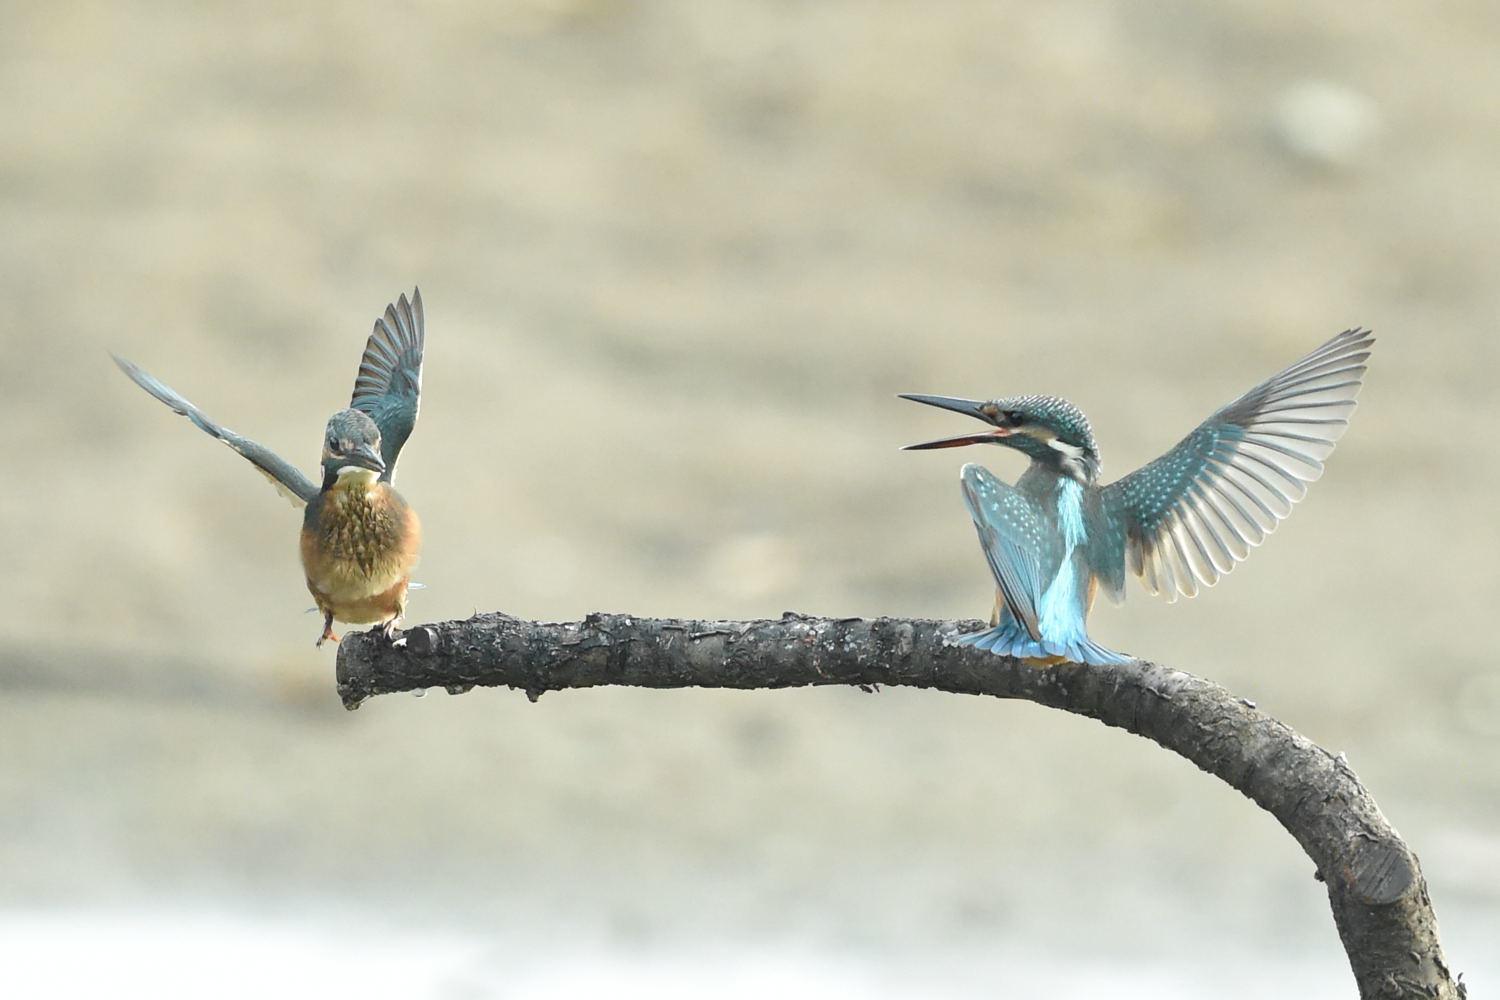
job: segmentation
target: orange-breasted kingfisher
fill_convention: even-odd
[[[992,426],[985,431],[907,446],[911,450],[982,444],[1004,445],[1027,455],[1031,464],[1012,486],[975,463],[961,470],[961,489],[998,589],[990,629],[958,637],[961,643],[1046,665],[1066,660],[1098,665],[1129,663],[1135,658],[1107,649],[1088,638],[1086,620],[1100,586],[1116,602],[1123,599],[1126,565],[1150,591],[1171,601],[1213,584],[1261,543],[1322,474],[1325,461],[1348,426],[1374,340],[1368,330],[1347,330],[1212,414],[1169,452],[1113,483],[1100,485],[1101,460],[1088,419],[1075,405],[1058,397],[1036,395],[981,401],[933,395],[900,394],[904,398],[975,417]]]
[[[130,362],[112,355],[120,368],[144,390],[247,459],[296,505],[305,505],[300,547],[306,583],[325,619],[318,645],[337,638],[331,625],[335,620],[353,624],[380,623],[383,636],[391,639],[404,612],[411,573],[418,556],[422,534],[418,516],[393,487],[397,459],[414,426],[418,411],[425,337],[423,307],[419,289],[408,299],[404,294],[376,320],[362,357],[349,408],[338,411],[328,420],[322,449],[320,486],[271,450],[220,425],[171,388]]]

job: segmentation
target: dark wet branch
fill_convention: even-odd
[[[1042,669],[943,641],[945,637],[979,624],[899,619],[819,619],[788,614],[778,621],[682,621],[598,614],[579,622],[537,624],[491,613],[468,620],[412,627],[394,647],[365,633],[346,636],[338,655],[339,694],[351,710],[374,695],[437,687],[456,693],[478,686],[518,688],[534,699],[549,691],[605,685],[757,689],[823,685],[900,685],[964,694],[1024,699],[1085,716],[1144,736],[1230,784],[1276,817],[1307,852],[1328,892],[1333,914],[1363,998],[1460,998],[1463,992],[1444,963],[1428,895],[1416,858],[1394,831],[1341,755],[1333,755],[1224,688],[1178,670],[1147,663],[1113,668],[1068,664]]]

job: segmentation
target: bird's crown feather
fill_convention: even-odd
[[[999,411],[1017,411],[1025,415],[1032,421],[1048,428],[1069,444],[1097,454],[1097,448],[1089,421],[1079,408],[1063,398],[1047,395],[1029,395],[995,400],[993,404]]]

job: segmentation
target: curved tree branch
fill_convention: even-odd
[[[1347,763],[1218,685],[1178,670],[1143,662],[1115,668],[1067,663],[1045,669],[945,641],[979,624],[900,619],[821,619],[788,614],[778,621],[682,621],[596,613],[577,623],[533,623],[498,614],[411,628],[393,645],[368,633],[347,635],[338,653],[338,684],[345,705],[352,710],[373,695],[441,686],[456,694],[477,685],[519,688],[534,700],[547,691],[605,685],[758,689],[818,685],[897,685],[1030,701],[1086,716],[1146,737],[1228,783],[1274,815],[1310,857],[1326,890],[1362,998],[1463,998],[1464,990],[1444,962],[1428,894],[1417,859],[1392,828]]]

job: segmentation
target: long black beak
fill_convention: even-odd
[[[961,398],[921,394],[903,394],[898,397],[964,414],[989,423],[991,419],[984,410],[987,402]],[[1012,432],[1009,428],[993,427],[986,431],[904,446],[902,450],[923,450],[956,447],[974,444],[991,443],[999,439],[1011,436]]]
[[[362,442],[350,448],[333,456],[340,466],[352,465],[369,469],[379,473],[384,473],[387,464],[372,443]]]
[[[982,408],[985,404],[981,401],[952,397],[933,395],[900,393],[897,397],[953,411],[977,418],[987,420]]]

